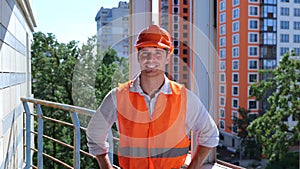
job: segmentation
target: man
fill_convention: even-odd
[[[191,130],[197,133],[197,149],[188,167],[190,169],[199,169],[207,157],[211,149],[217,145],[219,140],[217,127],[198,97],[181,85],[168,79],[164,73],[165,65],[169,63],[173,49],[172,40],[170,34],[165,30],[156,25],[151,25],[142,31],[138,36],[135,46],[138,53],[138,61],[141,71],[139,75],[131,81],[120,85],[109,93],[105,98],[96,113],[91,120],[88,126],[87,135],[89,151],[96,156],[100,167],[103,169],[112,168],[108,158],[108,147],[106,142],[108,130],[116,120],[120,135],[119,150],[118,154],[120,167],[124,169],[179,169],[184,165],[190,144],[188,136]]]

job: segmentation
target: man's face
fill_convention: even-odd
[[[146,47],[141,49],[140,49],[138,53],[138,62],[139,62],[142,73],[152,76],[157,75],[164,73],[166,64],[169,63],[169,59],[170,57],[167,51],[163,49],[159,48],[151,47]]]

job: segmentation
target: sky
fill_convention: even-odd
[[[120,0],[32,0],[32,7],[37,26],[35,29],[35,32],[40,31],[44,33],[53,33],[58,41],[58,42],[63,43],[67,43],[72,40],[79,41],[80,44],[85,43],[89,37],[97,34],[95,17],[97,13],[100,9],[102,7],[108,8],[117,7]],[[130,0],[122,0],[127,2]]]

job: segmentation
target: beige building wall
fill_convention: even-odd
[[[14,169],[23,167],[24,160],[23,159],[23,140],[24,136],[23,129],[23,107],[20,100],[20,97],[26,97],[31,96],[31,69],[30,44],[31,46],[33,28],[36,26],[29,1],[25,0],[24,1],[18,0],[0,0],[0,168],[10,168]]]

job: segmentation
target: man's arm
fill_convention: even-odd
[[[213,149],[209,147],[206,147],[198,145],[195,153],[189,166],[188,165],[188,169],[200,169],[200,167],[201,167],[208,156],[210,152]]]
[[[105,154],[99,155],[96,156],[97,161],[99,166],[100,166],[100,169],[113,169],[113,168],[109,160],[108,154],[106,152]]]

